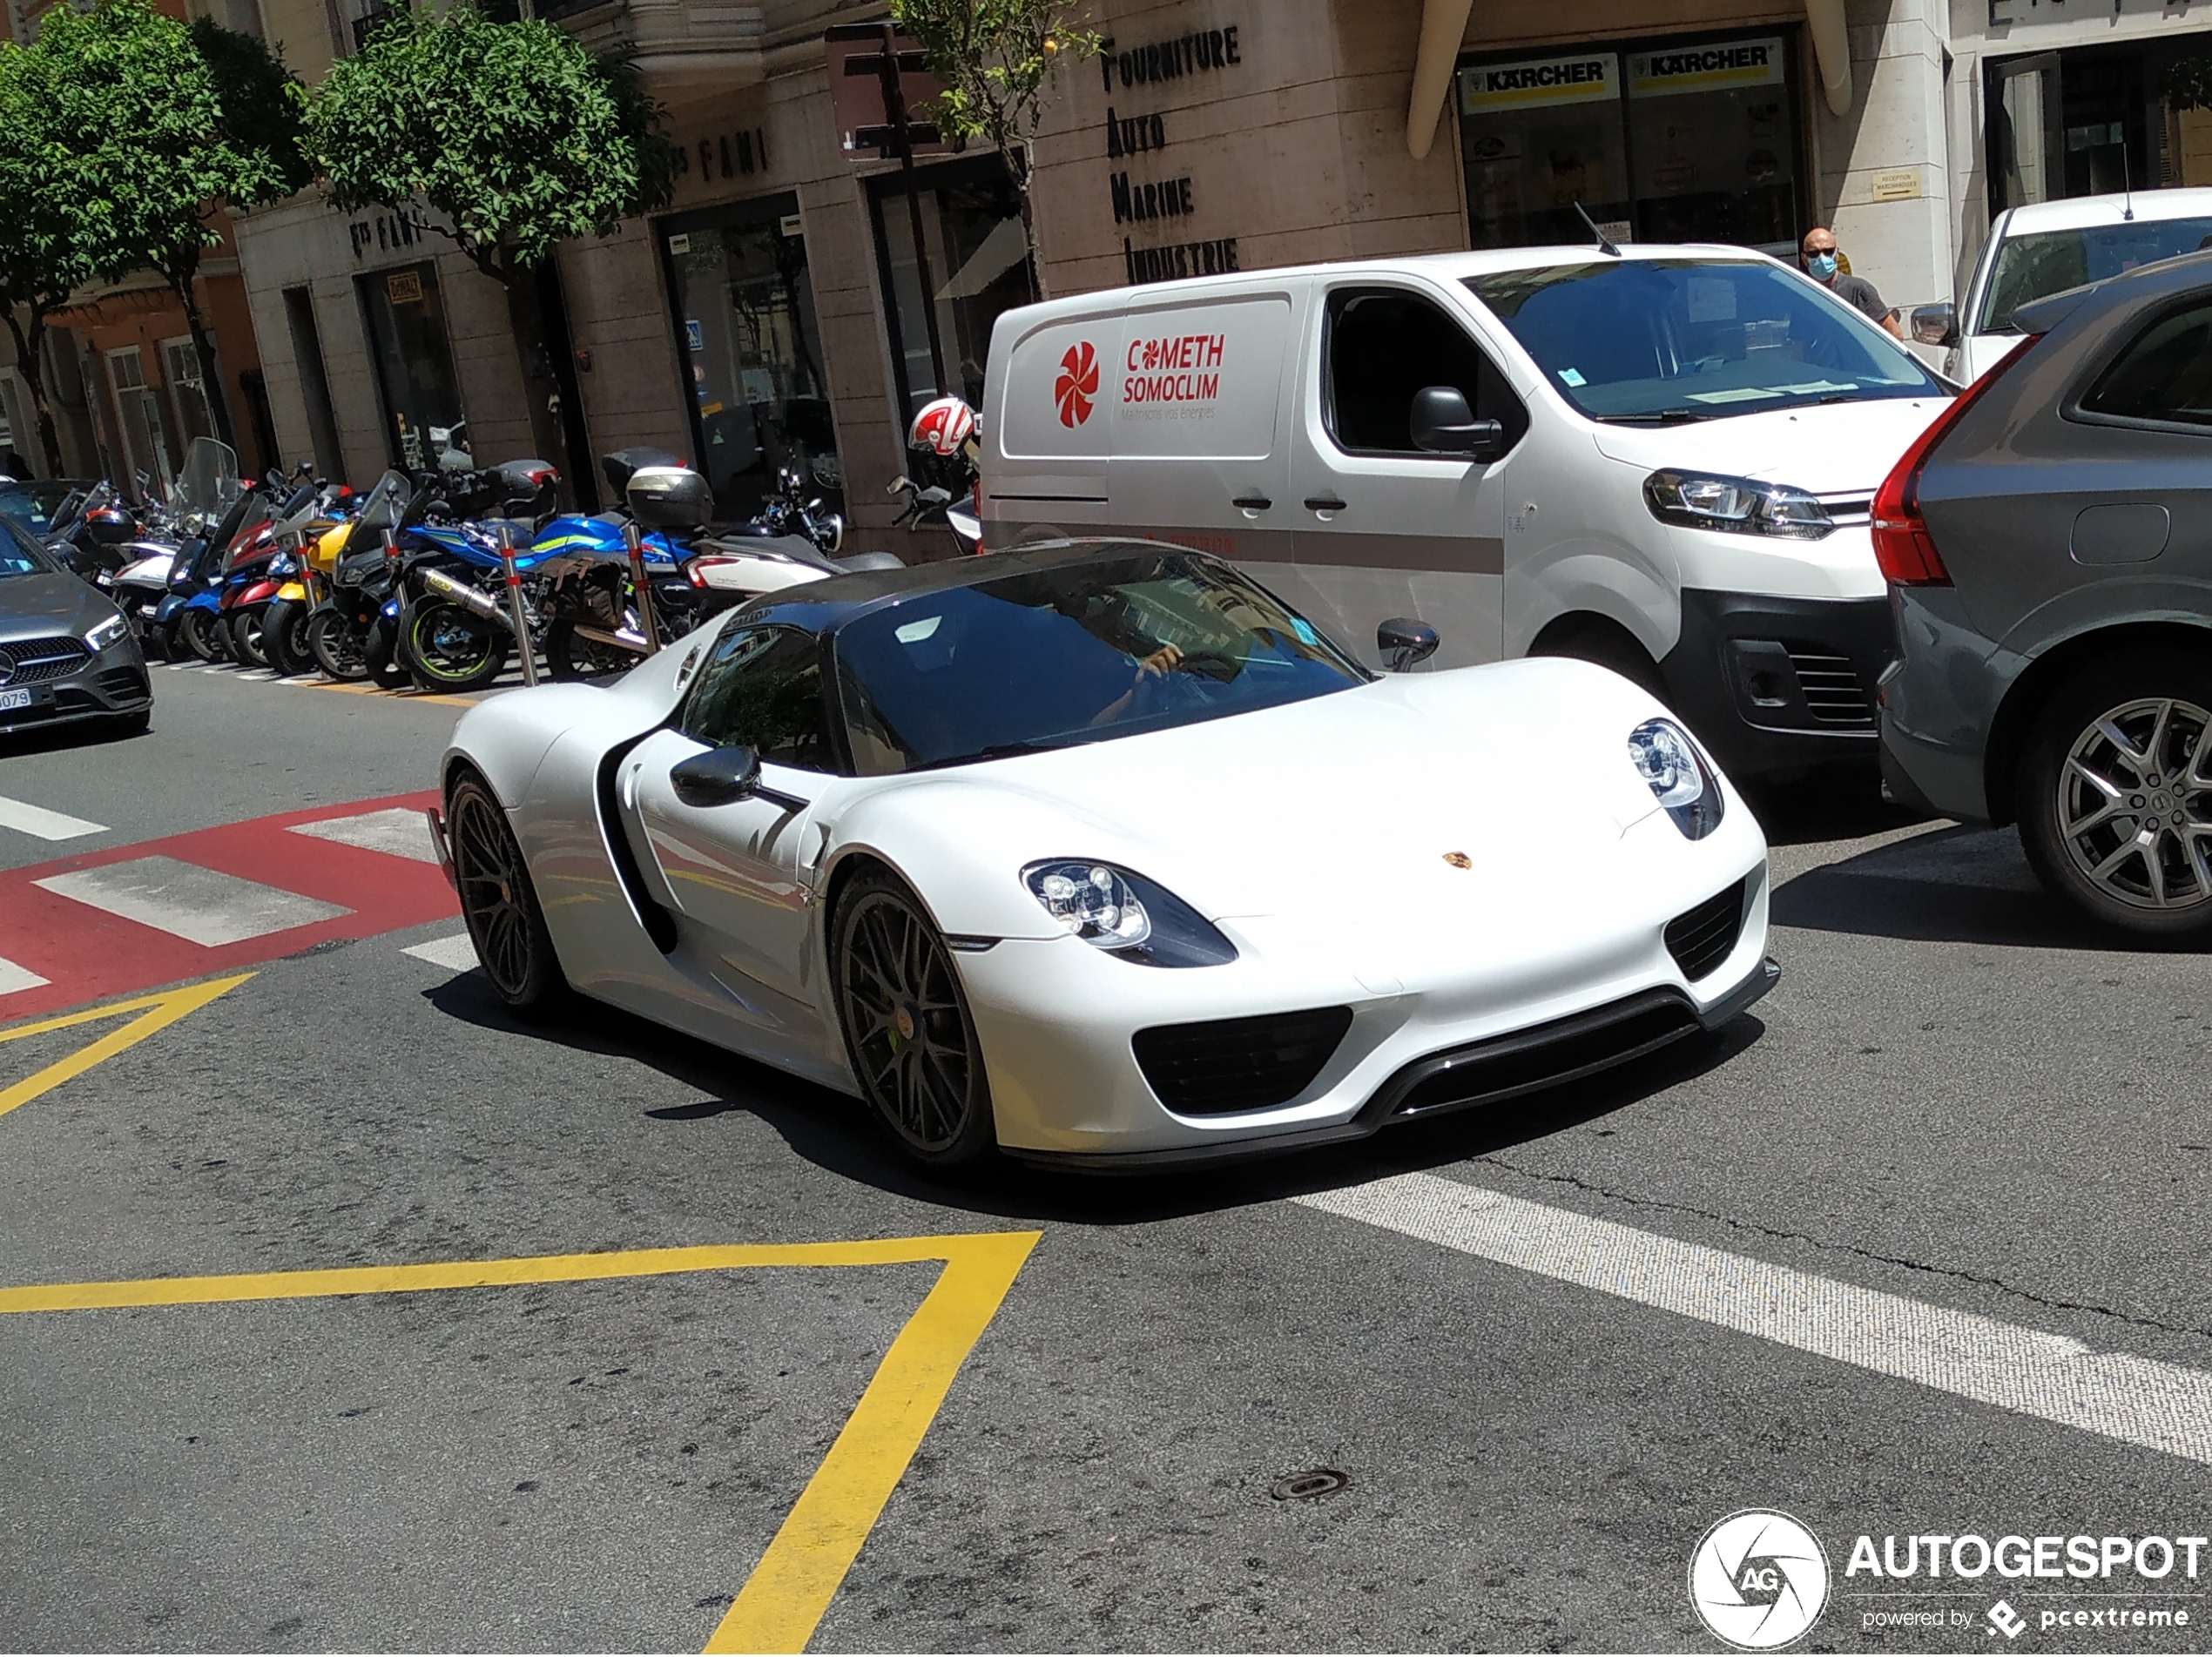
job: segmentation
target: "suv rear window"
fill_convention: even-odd
[[[2212,428],[2212,306],[2199,302],[2153,322],[2131,341],[2080,402],[2085,411],[2115,418]]]

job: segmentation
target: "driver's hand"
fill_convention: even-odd
[[[1180,666],[1184,659],[1184,652],[1177,646],[1170,643],[1143,659],[1138,665],[1136,678],[1139,684],[1148,678],[1163,677]]]

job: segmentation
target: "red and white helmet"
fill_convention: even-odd
[[[976,433],[978,419],[974,410],[958,396],[948,394],[928,403],[917,414],[910,428],[907,440],[909,448],[949,457],[958,455]]]

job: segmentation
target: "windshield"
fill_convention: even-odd
[[[412,496],[413,488],[408,475],[396,470],[388,470],[372,488],[354,516],[354,526],[348,538],[348,548],[366,547],[388,529],[395,529]]]
[[[1582,414],[1599,421],[1651,424],[1720,417],[1804,404],[1942,394],[1937,383],[1906,352],[1843,301],[1770,263],[1685,259],[1608,259],[1597,262],[1505,272],[1467,279],[1467,286],[1499,317],[1548,379]]]
[[[235,451],[226,445],[209,437],[198,437],[189,446],[174,497],[178,510],[211,519],[218,516],[239,497],[243,487]]]
[[[65,566],[47,552],[42,544],[13,517],[0,517],[0,579],[18,576],[65,573]]]
[[[2212,241],[2212,217],[2157,221],[2147,220],[2009,237],[2000,244],[1973,333],[2017,333],[2012,315],[2017,307],[2046,296],[2116,275],[2141,266],[2200,250]]]
[[[884,775],[1060,747],[1190,724],[1305,699],[1365,683],[1366,675],[1310,625],[1233,570],[1191,555],[1133,551],[1130,556],[1032,571],[907,600],[855,619],[836,636],[840,685],[855,765],[860,775]]]
[[[10,489],[0,494],[0,515],[28,529],[35,535],[44,536],[51,529],[51,521],[47,512],[42,509],[39,502],[28,490]]]

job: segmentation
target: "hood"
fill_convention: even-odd
[[[37,574],[0,578],[0,641],[71,634],[79,637],[100,620],[116,612],[114,605],[104,596],[73,574]]]
[[[1788,485],[1817,495],[1871,495],[1905,449],[1948,403],[1948,398],[1934,396],[1869,401],[1745,414],[1666,428],[1598,427],[1595,443],[1602,455],[1649,471],[1665,468],[1708,472]]]
[[[931,893],[974,890],[983,908],[940,919],[949,929],[1013,936],[1055,936],[1051,924],[1002,872],[1055,857],[1116,862],[1160,882],[1213,920],[1287,914],[1349,939],[1386,927],[1421,934],[1541,916],[1567,880],[1584,893],[1619,874],[1622,837],[1657,807],[1627,754],[1629,731],[1662,711],[1645,692],[1605,670],[1561,658],[1397,677],[1298,704],[1168,731],[900,778],[880,785],[840,823],[835,838],[870,839],[922,874],[956,865],[987,879],[924,881]]]

